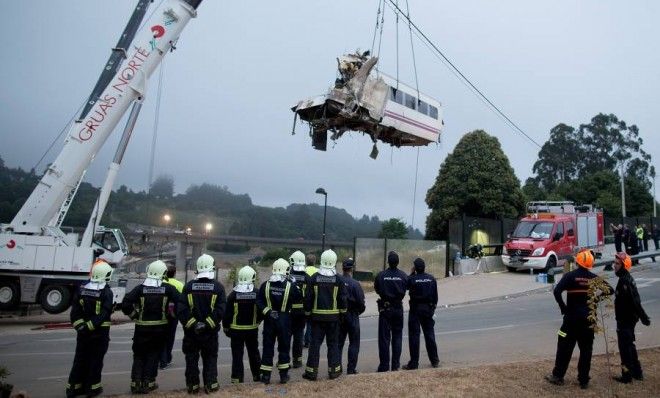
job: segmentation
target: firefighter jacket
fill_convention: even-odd
[[[197,322],[205,323],[207,328],[215,332],[219,330],[226,306],[226,298],[223,286],[218,282],[212,279],[206,278],[199,278],[189,282],[185,286],[179,300],[177,307],[177,316],[184,328],[185,332],[191,331]]]
[[[106,286],[100,290],[88,289],[82,285],[74,297],[70,313],[70,319],[73,327],[77,330],[86,329],[93,332],[97,331],[105,333],[109,333],[109,328],[111,324],[110,317],[113,311],[113,293],[109,286]]]
[[[298,289],[300,293],[297,300],[292,304],[292,309],[291,313],[297,315],[304,315],[304,299],[306,291],[307,285],[309,284],[310,276],[304,271],[292,271],[290,275],[291,280],[295,285]]]
[[[161,283],[161,286],[152,286],[140,285],[136,287],[127,294],[123,300],[122,305],[122,312],[135,321],[136,329],[147,328],[164,328],[168,324],[170,319],[175,319],[176,315],[174,310],[175,306],[179,299],[179,294],[174,286],[166,283]]]
[[[262,319],[261,313],[257,307],[257,297],[258,291],[254,288],[250,292],[239,292],[233,291],[228,295],[227,302],[227,307],[223,319],[223,327],[225,331],[230,330],[252,330],[257,329]]]
[[[374,287],[376,292],[380,297],[382,305],[396,307],[402,307],[402,301],[405,295],[408,285],[408,277],[404,272],[395,267],[391,267],[386,270],[380,272],[377,276],[374,282]]]
[[[365,298],[363,290],[359,282],[354,279],[349,275],[343,275],[342,278],[345,287],[347,300],[347,311],[352,313],[361,314],[365,311],[366,307],[365,302]]]
[[[579,268],[564,275],[556,286],[553,292],[562,314],[569,320],[586,320],[589,314],[589,310],[587,302],[588,298],[589,281],[597,276],[583,267]],[[562,295],[563,290],[567,292],[567,301],[565,304]],[[609,294],[613,293],[611,288],[608,284]]]
[[[411,308],[419,304],[427,304],[434,308],[436,307],[438,301],[437,286],[435,278],[430,274],[422,272],[423,273],[417,273],[411,274],[408,278],[409,295]]]
[[[346,313],[346,294],[345,285],[342,277],[338,275],[327,276],[316,272],[310,279],[305,296],[305,314],[311,316],[311,319],[317,321],[340,321],[340,315]]]
[[[280,313],[290,313],[294,302],[300,299],[300,293],[296,286],[290,281],[286,279],[282,281],[266,281],[261,286],[257,298],[257,306],[259,311],[266,317],[272,311]]]
[[[633,327],[640,318],[645,324],[650,319],[642,307],[640,298],[636,284],[631,274],[625,268],[621,268],[616,274],[619,278],[616,288],[614,304],[615,308],[615,316],[617,323]]]

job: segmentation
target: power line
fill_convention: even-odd
[[[394,0],[387,0],[388,5],[392,8],[394,12],[403,16],[415,30],[424,42],[431,46],[434,51],[446,62],[462,81],[468,84],[471,89],[484,101],[486,102],[493,111],[504,119],[507,123],[531,142],[538,147],[542,149],[542,146],[524,131],[514,122],[498,107],[461,72],[458,68],[439,48],[434,42],[430,40],[426,34],[412,21],[408,15],[401,10]]]

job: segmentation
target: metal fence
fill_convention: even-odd
[[[387,253],[392,250],[397,252],[400,260],[399,268],[408,274],[411,269],[415,258],[419,257],[425,260],[426,266],[426,271],[437,278],[441,278],[445,277],[446,271],[446,243],[442,241],[419,240],[387,239],[355,238],[355,253],[356,271],[361,272],[371,272],[374,276],[387,267]]]
[[[449,224],[448,233],[449,241],[452,248],[455,248],[465,255],[470,246],[480,244],[490,249],[486,254],[497,254],[496,249],[507,239],[507,235],[512,233],[519,221],[515,219],[492,219],[476,217],[464,216],[460,219],[450,220]],[[455,257],[452,252],[451,258]]]

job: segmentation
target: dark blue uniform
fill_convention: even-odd
[[[290,313],[293,302],[297,301],[300,293],[295,285],[288,280],[274,282],[268,281],[262,284],[257,297],[257,306],[264,316],[263,337],[263,350],[260,370],[262,382],[268,384],[273,367],[274,347],[276,340],[278,344],[278,368],[280,372],[280,381],[285,383],[288,379],[288,371],[290,364],[290,332],[291,322]]]
[[[582,266],[575,270],[565,274],[554,289],[554,295],[564,317],[562,325],[558,332],[557,350],[555,364],[552,373],[556,378],[563,379],[568,367],[576,342],[580,350],[578,365],[578,382],[584,386],[588,385],[594,336],[594,332],[588,319],[589,309],[587,305],[589,281],[597,276]],[[567,303],[563,302],[562,291],[567,291]]]
[[[347,374],[355,374],[358,358],[360,346],[360,330],[359,317],[365,310],[365,299],[363,290],[359,282],[352,278],[350,274],[346,274],[342,277],[345,286],[347,301],[347,310],[340,328],[339,350],[342,354],[347,335],[349,340],[348,351]]]
[[[432,366],[436,367],[439,361],[434,331],[434,326],[435,322],[433,318],[438,299],[437,290],[437,284],[435,278],[431,275],[424,272],[423,260],[419,265],[419,267],[416,259],[415,269],[415,273],[410,275],[408,282],[410,302],[410,309],[408,321],[410,361],[405,368],[410,369],[416,369],[419,365],[420,335],[420,325],[424,335],[426,348],[428,356]]]
[[[375,279],[374,286],[376,293],[381,297],[378,301],[379,318],[378,329],[379,364],[378,368],[378,372],[384,372],[390,370],[398,370],[400,366],[400,358],[402,346],[403,316],[403,306],[402,301],[405,295],[407,289],[408,281],[407,275],[396,267],[398,264],[398,254],[391,252],[388,257],[389,268],[379,273]],[[391,364],[390,368],[390,342],[392,347]]]
[[[294,368],[298,368],[302,366],[303,340],[306,323],[306,318],[304,310],[304,296],[307,284],[309,283],[309,275],[304,271],[292,271],[290,275],[292,281],[298,288],[301,293],[298,300],[297,300],[292,304],[291,315],[291,329],[292,341],[291,348]]]
[[[650,325],[650,319],[642,307],[640,297],[634,279],[626,269],[622,267],[616,274],[619,278],[616,288],[614,304],[615,308],[615,315],[617,323],[617,335],[622,367],[622,376],[620,381],[625,382],[629,382],[633,378],[640,380],[643,379],[643,375],[641,365],[639,361],[635,344],[635,326],[640,319],[644,325]]]
[[[102,391],[101,377],[103,366],[103,360],[108,348],[109,340],[110,316],[113,308],[113,293],[107,285],[102,289],[98,290],[88,289],[81,287],[73,299],[70,315],[71,322],[77,333],[75,356],[66,388],[66,396],[73,396],[84,394],[91,396],[99,395]]]
[[[258,326],[262,319],[261,313],[257,307],[257,290],[253,288],[251,291],[243,292],[232,291],[227,298],[227,308],[224,315],[223,322],[223,328],[224,332],[231,340],[232,362],[231,383],[243,383],[244,379],[244,371],[243,360],[244,348],[248,353],[250,369],[253,377],[253,381],[259,381],[261,359],[258,344]]]

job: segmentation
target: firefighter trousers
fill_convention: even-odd
[[[133,353],[133,361],[131,375],[131,385],[134,387],[141,384],[147,387],[153,387],[157,376],[159,360],[167,339],[167,331],[165,327],[161,326],[136,326],[134,333],[132,349]]]
[[[204,385],[208,387],[216,387],[218,384],[217,380],[218,372],[217,366],[218,348],[218,331],[210,331],[199,334],[187,331],[182,342],[182,350],[185,356],[186,365],[185,376],[187,386],[199,388],[200,381],[198,364],[200,356],[202,358],[203,372],[202,371]]]
[[[341,364],[341,353],[339,350],[339,321],[316,321],[312,320],[311,339],[305,373],[314,375],[318,375],[318,370],[320,358],[320,348],[323,342],[324,338],[327,339],[327,349],[328,371],[330,374],[337,373],[341,373],[342,369]]]
[[[175,340],[176,330],[179,324],[176,319],[170,319],[168,326],[168,330],[165,344],[160,357],[160,366],[163,367],[171,363],[173,358],[172,356],[172,352]]]
[[[82,394],[92,394],[98,391],[102,388],[101,382],[104,357],[108,349],[109,343],[109,328],[104,327],[99,330],[78,332],[75,354],[67,385],[67,395]]]
[[[416,304],[411,307],[408,318],[410,362],[408,365],[411,367],[418,367],[419,363],[420,343],[420,328],[424,335],[426,350],[431,364],[437,364],[439,361],[434,331],[434,326],[435,322],[433,318],[434,310],[429,304]]]
[[[559,378],[563,378],[568,368],[576,342],[580,351],[578,363],[578,380],[581,384],[585,384],[589,382],[589,375],[591,362],[594,333],[586,319],[572,320],[565,319],[558,333],[558,337],[557,350],[555,364],[552,374]]]
[[[631,325],[617,324],[617,332],[618,346],[621,359],[622,374],[625,378],[632,377],[639,378],[643,377],[641,365],[639,361],[635,343],[635,324]]]
[[[244,350],[246,349],[248,354],[249,364],[253,380],[258,380],[261,359],[258,344],[258,329],[249,330],[230,330],[229,334],[231,341],[232,362],[231,379],[232,383],[244,383],[244,369],[243,360]]]
[[[398,307],[391,307],[383,309],[379,314],[378,325],[378,338],[379,360],[378,372],[384,372],[390,370],[398,370],[400,366],[400,359],[402,348],[403,314],[403,306]],[[391,345],[391,369],[390,366],[390,343]]]
[[[289,314],[285,313],[279,313],[279,318],[275,320],[270,318],[264,319],[263,334],[263,350],[260,371],[263,373],[271,373],[273,369],[274,347],[277,340],[278,347],[278,363],[277,367],[281,373],[286,373],[289,368],[290,354],[290,330],[291,320]]]
[[[305,330],[306,322],[306,318],[304,313],[291,313],[291,323],[292,345],[291,343],[292,358],[294,362],[302,362],[303,356],[303,342]]]
[[[349,311],[345,315],[344,320],[340,327],[339,349],[340,355],[343,355],[343,349],[347,336],[349,340],[347,358],[347,365],[346,369],[348,374],[355,373],[357,365],[360,347],[360,332],[359,315],[357,312]]]

